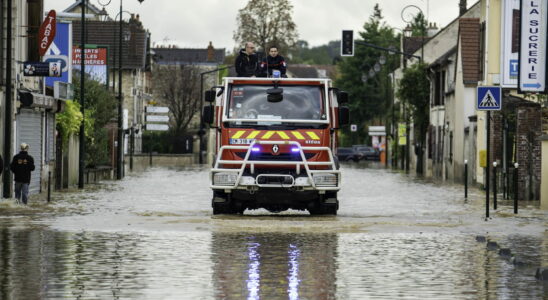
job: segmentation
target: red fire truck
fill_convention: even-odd
[[[214,214],[236,214],[243,213],[245,209],[253,209],[264,208],[272,212],[279,212],[289,209],[306,210],[315,215],[335,215],[338,209],[337,193],[340,189],[341,175],[338,162],[335,156],[337,145],[337,129],[349,123],[349,109],[339,105],[348,101],[347,93],[332,87],[330,79],[272,78],[238,78],[226,77],[222,85],[205,92],[206,101],[211,103],[204,108],[203,120],[216,129],[216,144],[214,164],[210,172],[211,187],[213,191],[212,205]]]

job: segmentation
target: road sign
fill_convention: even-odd
[[[476,109],[485,111],[490,110],[500,110],[502,105],[501,87],[497,86],[483,86],[477,88],[477,104]]]
[[[39,55],[44,56],[47,50],[53,41],[55,37],[56,31],[56,11],[51,9],[41,25],[39,29]]]
[[[169,130],[169,126],[166,124],[145,124],[145,130],[152,131],[165,131]]]
[[[357,125],[355,124],[351,124],[350,129],[351,127],[351,132],[356,132],[357,130]]]
[[[368,131],[369,136],[384,136],[386,135],[386,131],[385,126],[369,126]]]
[[[24,76],[31,76],[52,77],[61,77],[61,62],[24,62],[24,67],[23,72]]]
[[[538,92],[542,93],[546,91],[546,49],[547,45],[546,37],[548,29],[547,21],[548,15],[548,0],[522,0],[520,12],[520,27],[519,60],[519,67],[518,86],[520,92]]]
[[[146,106],[145,109],[146,113],[167,113],[169,112],[169,108],[168,107],[154,106]]]
[[[61,78],[55,78],[49,77],[45,79],[46,86],[53,88],[55,81],[60,81],[68,83],[72,83],[72,66],[71,62],[72,56],[72,23],[66,23],[58,22],[56,26],[56,33],[54,39],[43,58],[44,58],[44,62],[52,62],[61,63],[62,73]]]
[[[169,116],[165,115],[146,115],[146,122],[162,122],[164,123],[169,122]]]

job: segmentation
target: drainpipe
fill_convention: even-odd
[[[6,0],[7,6],[6,35],[6,63],[5,86],[6,86],[5,93],[5,118],[4,129],[5,127],[4,136],[4,157],[5,163],[3,175],[3,198],[10,198],[11,196],[12,176],[9,167],[11,161],[12,135],[12,118],[13,114],[12,101],[12,30],[12,0]]]

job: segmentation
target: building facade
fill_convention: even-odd
[[[54,180],[56,176],[55,164],[56,158],[56,144],[55,115],[63,108],[63,100],[53,98],[53,92],[45,88],[45,77],[36,77],[24,72],[25,63],[36,63],[42,60],[38,50],[39,28],[44,18],[43,1],[39,0],[31,1],[2,1],[0,8],[1,39],[0,94],[0,111],[2,118],[2,131],[0,135],[0,144],[3,145],[2,154],[5,164],[3,172],[2,188],[4,197],[11,197],[13,192],[13,177],[9,169],[9,163],[14,155],[18,153],[20,143],[26,143],[30,145],[29,153],[34,157],[36,169],[32,172],[29,188],[29,195],[37,194],[47,190],[49,180]]]

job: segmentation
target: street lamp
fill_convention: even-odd
[[[411,37],[413,30],[411,26],[411,23],[418,14],[424,15],[422,11],[418,6],[414,5],[407,5],[402,9],[401,13],[401,17],[403,21],[407,23],[406,27],[403,31],[405,37]],[[410,134],[409,113],[406,105],[405,114],[406,129],[405,162],[405,169],[407,173],[409,171],[410,163]],[[421,42],[421,52],[420,61],[424,61],[424,51],[423,53],[424,45],[424,28],[421,28],[422,41]],[[410,12],[410,10],[417,10],[417,12],[415,13]]]
[[[408,37],[407,38],[412,36],[413,31],[411,26],[409,25],[411,24],[407,24],[407,25],[403,30],[404,37]]]
[[[85,118],[84,104],[85,104],[84,98],[85,90],[85,52],[86,36],[85,13],[87,5],[86,0],[81,1],[81,27],[80,50],[80,109],[83,118]],[[85,157],[85,134],[84,119],[83,119],[80,125],[79,136],[79,161],[78,184],[78,188],[83,190],[84,186],[84,179]]]

